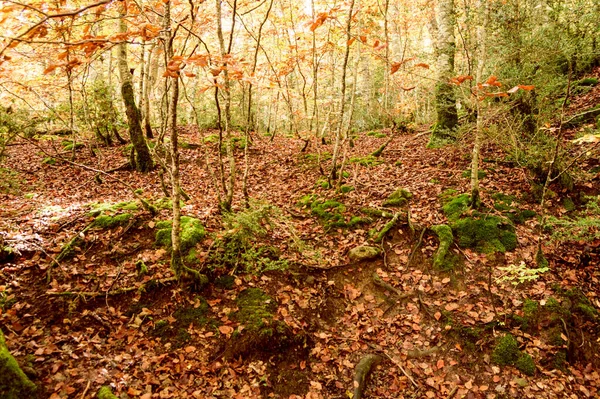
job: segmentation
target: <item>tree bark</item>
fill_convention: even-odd
[[[453,138],[452,131],[458,126],[458,118],[454,88],[450,81],[454,73],[454,62],[456,46],[455,42],[454,33],[456,22],[454,12],[454,0],[440,0],[437,12],[438,16],[437,31],[437,57],[438,79],[435,89],[437,119],[435,128],[433,132],[433,139],[449,140]]]
[[[129,132],[134,151],[134,165],[131,166],[141,172],[149,172],[153,167],[153,161],[140,126],[140,115],[136,105],[131,73],[127,61],[127,43],[124,42],[118,45],[118,63],[121,82],[121,92],[126,112],[129,128]],[[122,17],[119,22],[120,33],[125,33],[127,30],[124,19],[126,11],[122,10]]]

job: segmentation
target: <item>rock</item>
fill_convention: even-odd
[[[361,246],[354,248],[350,251],[348,255],[351,261],[356,262],[365,260],[374,259],[380,256],[381,251],[379,248],[370,246]]]

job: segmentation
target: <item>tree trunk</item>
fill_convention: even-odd
[[[153,162],[141,128],[139,111],[136,106],[131,73],[127,61],[127,42],[119,43],[118,60],[119,70],[121,82],[121,91],[129,127],[130,138],[135,152],[134,160],[135,164],[131,166],[141,172],[149,172],[153,167]],[[119,22],[120,33],[123,33],[127,31],[124,19],[121,18]],[[123,17],[127,11],[122,10]]]
[[[456,23],[454,12],[454,0],[440,0],[437,12],[438,16],[437,33],[437,57],[438,79],[435,89],[437,119],[433,134],[432,141],[439,140],[446,140],[454,138],[452,132],[458,126],[458,118],[454,88],[450,81],[454,73],[455,43],[454,32]]]
[[[347,68],[351,44],[351,31],[352,17],[355,1],[351,0],[346,29],[346,45],[342,70],[340,97],[340,105],[338,127],[336,134],[332,160],[332,168],[330,176],[330,183],[338,178],[337,173],[337,163],[341,147],[342,139],[342,135],[344,132],[344,119],[346,100],[345,101],[346,93],[346,82]]]
[[[477,109],[477,117],[474,144],[472,152],[471,179],[471,206],[475,208],[479,206],[480,201],[478,172],[479,170],[480,146],[482,132],[484,121],[484,117],[482,107],[482,101],[475,97]],[[488,6],[487,1],[483,4],[482,0],[477,0],[475,8],[478,13],[478,22],[476,32],[478,46],[477,57],[476,82],[481,83],[483,80],[483,73],[485,64],[486,52],[486,33],[488,17]]]

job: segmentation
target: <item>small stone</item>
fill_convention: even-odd
[[[354,248],[350,251],[348,255],[351,261],[357,262],[365,260],[374,259],[380,256],[381,251],[379,248],[370,246],[361,246]]]

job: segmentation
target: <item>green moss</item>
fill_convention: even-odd
[[[572,199],[568,197],[564,197],[561,202],[566,211],[571,212],[576,210],[576,206]]]
[[[111,389],[110,386],[102,386],[99,390],[97,394],[97,398],[100,399],[119,399],[119,397],[113,394]]]
[[[372,155],[367,155],[369,156],[361,157],[353,157],[348,160],[352,163],[357,163],[363,166],[368,167],[376,166],[381,164],[385,161],[381,159]]]
[[[182,253],[186,253],[204,238],[206,233],[204,227],[198,219],[186,216],[181,216],[181,249]],[[156,223],[157,230],[156,235],[156,245],[159,246],[170,249],[172,246],[171,236],[172,232],[172,220],[167,220]]]
[[[317,180],[316,185],[318,187],[320,187],[324,189],[328,189],[332,188],[331,185],[327,179],[323,177],[322,177]]]
[[[371,131],[366,133],[367,137],[368,136],[379,138],[383,138],[387,137],[387,135],[383,133],[374,131]]]
[[[465,211],[469,209],[470,198],[469,194],[462,194],[453,198],[449,198],[443,207],[443,210],[448,219],[451,221],[457,220]]]
[[[198,327],[206,324],[208,320],[206,316],[209,309],[209,306],[205,299],[201,297],[196,297],[198,306],[192,307],[187,307],[179,309],[173,314],[174,317],[177,321],[178,326],[187,328],[191,323]]]
[[[74,148],[77,149],[84,147],[84,144],[82,143],[75,143],[74,145],[74,142],[69,140],[66,140],[61,143],[61,144],[64,150],[67,151],[72,151]]]
[[[491,358],[494,363],[501,365],[513,365],[519,358],[520,352],[517,341],[514,336],[510,334],[506,334],[499,340],[496,346],[493,351]]]
[[[304,155],[304,159],[310,163],[315,163],[319,161],[326,161],[332,158],[332,154],[328,152],[324,152],[319,154],[317,153],[309,153]]]
[[[93,216],[97,216],[106,213],[113,213],[121,211],[136,211],[139,209],[136,200],[132,201],[128,201],[116,203],[95,203],[91,204],[89,215]]]
[[[488,216],[479,218],[465,218],[457,220],[452,224],[452,228],[456,235],[460,246],[464,248],[474,248],[485,253],[513,251],[517,245],[517,238],[513,227],[502,219],[495,216]]]
[[[517,369],[521,371],[525,374],[531,376],[535,374],[536,367],[532,357],[528,354],[524,353],[521,353],[518,358],[514,365]]]
[[[403,163],[401,160],[397,160],[394,164],[394,166],[399,167],[400,167],[404,164]]]
[[[104,229],[108,229],[120,226],[126,225],[133,216],[129,213],[125,213],[123,214],[119,214],[114,216],[104,215],[100,215],[96,217],[92,226]]]
[[[219,141],[219,135],[215,134],[212,134],[205,137],[204,137],[203,141],[206,143],[218,143]]]
[[[164,209],[168,210],[172,209],[173,204],[171,198],[163,197],[158,199],[152,204],[157,208],[160,209]],[[179,205],[184,206],[185,204],[182,200]]]
[[[251,331],[263,330],[272,324],[273,316],[277,309],[277,305],[275,301],[259,288],[249,288],[242,291],[235,300],[239,310],[233,314],[234,318],[245,326],[246,330]]]
[[[8,349],[4,336],[0,329],[0,396],[4,399],[21,399],[33,397],[37,388],[35,384],[32,383],[19,366],[17,362]]]
[[[591,78],[584,78],[576,82],[575,83],[576,86],[596,86],[598,83],[599,82],[597,78],[593,77],[589,77]]]
[[[216,286],[224,289],[228,289],[228,290],[233,288],[235,283],[235,277],[230,275],[224,275],[217,278],[216,277],[215,282],[214,282]]]
[[[140,277],[145,275],[148,273],[148,269],[144,261],[140,259],[137,262],[136,260],[135,266],[137,271],[138,277]]]
[[[191,248],[188,254],[188,255],[185,256],[184,260],[185,264],[189,265],[194,264],[198,264],[199,262],[198,254],[195,248]]]
[[[366,218],[357,216],[352,216],[348,222],[347,221],[347,225],[350,227],[354,227],[360,225],[366,225],[372,223],[372,221],[370,218]]]
[[[395,191],[384,201],[383,206],[399,207],[404,205],[411,199],[413,195],[407,189],[400,188]]]
[[[57,161],[55,158],[50,157],[46,157],[42,160],[42,164],[51,165],[56,165]]]
[[[576,309],[582,313],[585,317],[593,321],[598,317],[599,313],[594,307],[589,304],[585,303],[579,303],[576,305]]]
[[[436,225],[431,228],[437,235],[440,243],[438,249],[435,254],[433,260],[433,266],[438,270],[451,270],[453,267],[453,263],[451,257],[448,256],[448,252],[450,247],[453,242],[454,238],[452,233],[452,229],[448,225],[443,224],[439,225]]]
[[[345,194],[355,190],[356,189],[352,186],[348,185],[342,185],[340,188],[340,192]]]
[[[555,369],[560,369],[558,370],[566,371],[567,367],[567,355],[566,351],[562,350],[557,352],[554,356],[553,361],[553,365]]]

